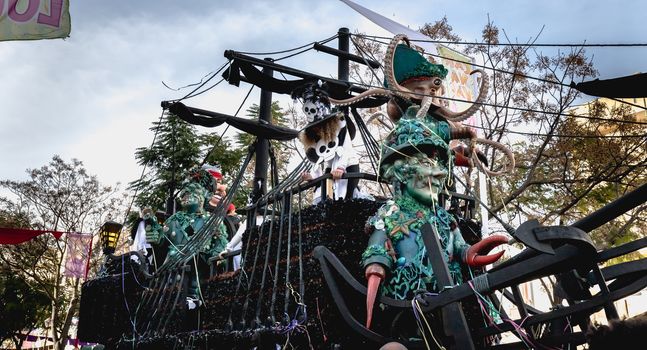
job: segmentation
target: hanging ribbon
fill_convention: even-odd
[[[47,233],[51,233],[58,240],[64,232],[61,232],[49,230],[36,230],[13,228],[0,228],[0,244],[11,244],[13,245],[23,243],[32,239],[42,234]]]

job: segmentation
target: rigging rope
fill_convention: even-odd
[[[202,93],[202,92],[196,95],[192,95],[198,90],[205,85],[225,68],[231,64],[231,61],[229,61],[225,63],[217,70],[206,80],[200,84],[193,90],[187,94],[183,97],[179,99],[168,101],[172,103],[175,102],[179,102],[184,100],[198,95]],[[207,91],[219,84],[221,82],[218,82],[218,83],[211,87],[204,91]]]
[[[287,241],[286,264],[285,281],[286,287],[290,285],[290,269],[292,237],[292,190],[289,191],[286,197],[285,204],[288,208],[288,222]],[[284,309],[283,314],[288,316],[289,299],[290,293],[286,290],[284,301]]]
[[[269,254],[271,245],[274,226],[274,222],[276,209],[273,205],[272,212],[272,218],[270,222],[269,231],[267,237],[267,245],[264,259],[264,263],[262,271],[262,277],[260,286],[259,291],[263,291],[265,286],[266,276],[266,272],[268,267],[269,261]],[[261,324],[260,318],[260,314],[263,296],[260,292],[258,298],[256,309],[255,317],[255,321],[257,324]],[[261,246],[260,240],[262,237],[262,231],[261,231],[258,238],[257,249]],[[268,206],[266,204],[264,211],[263,221],[265,224],[265,217]],[[247,297],[249,297],[249,289],[251,286],[249,284],[247,292],[248,293]],[[252,269],[252,274],[255,273],[255,268]],[[243,312],[243,320],[245,314]]]
[[[647,43],[630,43],[590,44],[543,44],[545,43],[530,44],[497,43],[477,42],[446,41],[430,39],[426,40],[420,39],[408,39],[412,42],[426,42],[440,44],[474,45],[481,46],[523,46],[546,47],[647,47]],[[351,36],[380,39],[384,39],[389,40],[393,38],[389,37],[350,33]]]
[[[285,210],[286,206],[285,202],[285,198],[283,198],[284,202],[281,206],[281,213],[279,221],[278,242],[276,254],[275,266],[273,276],[273,284],[272,295],[269,314],[271,320],[273,324],[276,322],[275,313],[274,311],[276,302],[277,288],[279,276],[279,269],[280,255],[283,238],[283,228],[285,216]],[[271,244],[269,241],[267,245]]]
[[[285,50],[270,52],[240,52],[238,53],[249,55],[264,55],[262,56],[269,55],[280,54],[295,51],[306,47],[311,46],[317,43],[324,44],[337,38],[339,34],[336,34],[320,41],[314,41],[295,48]]]
[[[512,72],[496,68],[478,64],[471,62],[469,64],[474,67],[478,67],[500,73],[507,74],[517,77],[521,77],[546,83],[558,85],[569,88],[573,88],[570,84],[566,84],[558,81],[545,79],[524,74],[517,72]],[[466,64],[466,61],[446,56],[430,53],[424,52],[428,55],[437,58],[441,58],[445,60]],[[647,109],[647,107],[639,105],[629,102],[613,98],[610,99],[639,108],[643,109]],[[388,43],[373,39],[370,39],[370,36],[367,36],[368,40],[376,42],[384,45],[388,45]],[[362,37],[360,34],[355,36]],[[417,41],[415,40],[409,40],[412,41]]]
[[[519,107],[514,107],[507,105],[501,105],[484,102],[477,102],[468,100],[436,95],[423,94],[419,93],[411,92],[412,95],[416,95],[422,97],[431,97],[451,101],[470,103],[484,106],[510,109],[519,111],[552,115],[583,119],[626,124],[647,125],[647,122],[634,121],[630,120],[621,120],[581,115],[570,113],[563,113],[544,110],[537,110]],[[379,86],[361,83],[354,83],[354,84],[368,88],[377,88],[386,90],[392,92],[396,90]]]
[[[204,165],[211,154],[217,147],[221,141],[221,140],[228,129],[231,125],[227,123],[227,126],[223,132],[221,134],[219,138],[213,147],[205,156],[201,164],[199,165]],[[235,114],[234,113],[234,117],[237,117],[238,114],[247,100],[255,86],[256,85],[252,85],[248,91],[245,97],[239,106]]]
[[[249,302],[250,295],[249,290],[254,280],[258,258],[258,256],[261,244],[260,243],[256,245],[256,250],[254,258],[254,262],[251,271],[251,275],[249,278],[247,287],[245,300],[242,311],[241,322],[244,327],[245,323],[245,318]],[[267,204],[264,208],[263,217],[263,224],[259,226],[256,225],[256,217],[253,224],[255,226],[258,233],[258,240],[262,239],[263,231],[262,227],[264,226],[268,208]],[[270,225],[273,225],[273,219],[270,223]],[[272,214],[274,217],[274,207]],[[233,312],[233,304],[232,306],[231,312]],[[251,234],[250,232],[249,238],[251,238]],[[265,274],[265,267],[263,272]],[[248,244],[250,243],[248,240]],[[248,257],[244,257],[245,259]]]

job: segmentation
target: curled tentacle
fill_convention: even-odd
[[[390,99],[387,104],[387,114],[389,118],[393,123],[397,123],[397,122],[402,116],[403,111],[402,110],[397,104],[394,99]]]
[[[445,91],[444,85],[441,85],[437,94],[438,95],[433,97],[432,98],[432,104],[434,104],[436,106],[442,106],[441,101],[437,96],[442,96],[444,95]]]
[[[373,96],[381,96],[390,97],[391,95],[387,90],[379,88],[374,88],[363,92],[360,94],[347,99],[341,100],[337,100],[329,97],[329,101],[333,104],[341,106],[347,106]]]
[[[370,328],[372,322],[373,308],[377,294],[377,291],[381,282],[382,278],[374,274],[369,276],[367,286],[366,311],[367,311],[366,324],[366,328]]]
[[[406,100],[410,100],[410,95],[409,95],[412,91],[402,86],[396,81],[395,77],[394,66],[393,68],[394,60],[394,55],[398,44],[403,40],[409,47],[410,45],[409,40],[406,35],[402,34],[397,34],[391,41],[387,48],[385,56],[385,76],[388,86],[394,94]]]
[[[417,120],[418,119],[424,119],[428,111],[431,106],[433,101],[432,97],[426,96],[425,96],[422,101],[419,109],[416,115]]]
[[[386,69],[385,74],[387,82],[391,91],[385,89],[375,88],[366,91],[356,96],[342,100],[337,100],[329,97],[329,101],[333,104],[341,106],[347,106],[375,95],[390,97],[395,94],[409,101],[409,96],[410,90],[403,87],[396,82],[393,66],[393,59],[396,47],[402,40],[409,46],[409,39],[403,34],[397,34],[391,41],[387,48],[385,60],[385,65]]]
[[[482,82],[479,91],[479,95],[470,107],[464,111],[460,112],[453,112],[446,108],[441,106],[437,112],[443,115],[447,120],[457,122],[465,120],[475,113],[481,106],[481,105],[485,100],[488,91],[489,85],[489,81],[487,75],[483,70],[477,69],[471,72],[470,75],[476,73],[480,73],[482,77]]]
[[[473,142],[478,143],[487,144],[503,152],[509,161],[503,170],[496,172],[490,170],[483,165],[480,160],[477,156],[477,152],[472,152],[472,159],[479,169],[485,173],[491,176],[498,176],[510,172],[514,169],[515,165],[515,161],[514,156],[511,150],[502,144],[495,141],[486,139],[476,138]]]
[[[456,126],[450,125],[450,138],[451,140],[460,139],[476,139],[476,131],[473,129],[469,127],[465,126]]]

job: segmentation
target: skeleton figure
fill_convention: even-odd
[[[322,116],[330,112],[330,107],[322,102],[317,100],[315,101],[308,100],[303,103],[303,111],[306,116],[306,120],[310,123],[316,120],[318,116]]]
[[[355,135],[355,126],[342,112],[331,112],[327,94],[324,85],[318,83],[305,85],[293,91],[293,97],[299,96],[303,103],[303,109],[309,124],[299,133],[299,139],[303,145],[307,157],[315,166],[311,172],[303,174],[303,179],[307,180],[318,177],[329,171],[333,177],[333,191],[334,199],[349,199],[360,195],[357,185],[358,179],[349,180],[340,178],[345,172],[359,172],[359,160],[352,143]],[[315,188],[314,203],[321,201],[321,186]]]
[[[333,191],[334,199],[349,199],[359,195],[356,179],[340,179],[345,172],[359,172],[359,160],[353,144],[343,113],[338,113],[320,125],[308,128],[299,134],[299,138],[303,145],[308,159],[315,164],[312,171],[304,176],[306,180],[318,177],[329,171],[333,176]],[[321,189],[318,185],[315,191],[314,204],[318,203],[321,199]]]

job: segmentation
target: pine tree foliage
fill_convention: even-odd
[[[134,154],[139,164],[146,167],[143,177],[129,184],[129,189],[137,191],[135,205],[141,208],[150,207],[156,210],[164,210],[166,201],[169,196],[169,187],[177,190],[183,179],[187,170],[201,163],[202,159],[201,140],[195,127],[183,121],[173,114],[165,113],[161,120],[154,123],[150,130],[154,132],[156,136],[151,147],[139,147]]]

